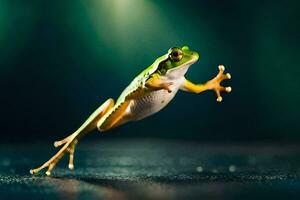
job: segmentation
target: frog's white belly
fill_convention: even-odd
[[[131,117],[131,120],[138,120],[142,119],[159,111],[167,105],[174,97],[178,91],[182,84],[184,80],[183,76],[177,80],[173,80],[172,83],[171,88],[172,92],[170,93],[166,90],[162,89],[157,91],[154,91],[140,98],[133,100],[132,101],[129,106],[127,112],[129,112]]]

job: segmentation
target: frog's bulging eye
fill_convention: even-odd
[[[183,56],[183,53],[181,49],[175,47],[175,48],[170,49],[169,54],[170,59],[175,62],[177,62],[181,60]]]

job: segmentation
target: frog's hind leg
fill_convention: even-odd
[[[115,106],[111,111],[106,114],[107,116],[98,121],[97,126],[98,130],[102,132],[105,131],[112,129],[125,123],[129,121],[130,121],[130,116],[127,111],[128,106],[129,106],[131,101],[129,100],[130,101],[125,101],[122,103],[118,105],[115,105]]]
[[[43,169],[48,168],[47,172],[46,170],[46,175],[50,175],[53,169],[59,160],[63,157],[65,153],[69,153],[69,166],[68,164],[69,169],[73,169],[74,168],[74,164],[73,163],[75,147],[81,137],[96,128],[97,126],[98,121],[114,106],[114,101],[113,99],[109,99],[99,107],[84,123],[81,127],[72,134],[65,138],[65,139],[58,141],[55,142],[54,145],[56,147],[62,146],[62,148],[51,158],[41,166],[37,168],[29,170],[31,174],[33,174],[37,173]]]

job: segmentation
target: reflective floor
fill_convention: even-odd
[[[55,149],[48,143],[22,145],[18,144],[10,145],[0,145],[0,199],[115,199],[137,199],[218,199],[300,199],[300,146],[296,144],[269,144],[262,143],[240,144],[200,143],[188,141],[160,140],[145,140],[110,140],[89,142],[85,141],[79,143],[75,157],[75,171],[68,171],[67,166],[67,159],[62,160],[54,170],[52,177],[45,177],[43,173],[35,176],[29,175],[29,169],[40,164],[55,153]]]

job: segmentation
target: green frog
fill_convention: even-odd
[[[219,73],[212,79],[203,84],[196,84],[186,79],[185,75],[191,65],[195,63],[199,58],[199,54],[195,51],[190,50],[188,46],[170,48],[166,54],[156,59],[153,64],[140,73],[125,89],[118,98],[116,102],[111,98],[107,100],[97,109],[90,116],[76,131],[67,137],[59,141],[54,142],[55,147],[62,147],[58,152],[40,167],[30,170],[31,175],[37,173],[42,169],[47,168],[46,175],[51,175],[51,172],[59,160],[67,153],[69,154],[69,160],[68,169],[74,169],[74,153],[76,145],[81,137],[97,128],[101,132],[107,131],[131,121],[137,121],[156,113],[166,106],[174,97],[179,90],[195,93],[200,93],[209,90],[213,90],[216,94],[218,103],[222,101],[221,92],[231,92],[231,87],[224,87],[219,84],[224,80],[232,78],[229,73],[224,74],[225,68],[223,65],[219,65]]]

